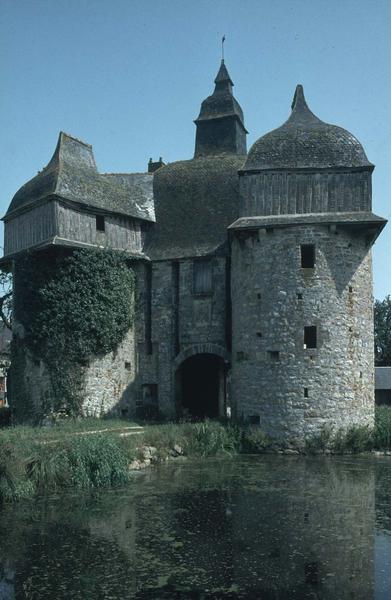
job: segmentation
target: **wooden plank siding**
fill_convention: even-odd
[[[140,222],[128,217],[110,214],[105,214],[105,231],[101,232],[96,230],[96,215],[91,212],[77,211],[69,207],[56,202],[56,210],[58,227],[58,231],[57,235],[61,238],[68,240],[87,244],[105,246],[109,247],[113,249],[126,250],[138,253],[142,252],[141,241],[141,231]]]
[[[306,173],[280,172],[279,171],[240,176],[241,216],[253,216],[287,214],[297,214],[331,212],[342,212],[371,211],[371,175],[369,171],[341,173]]]
[[[54,200],[47,203],[36,206],[10,219],[5,222],[4,255],[7,256],[46,243],[55,243],[59,244],[63,241],[68,244],[105,246],[113,249],[124,250],[138,254],[142,252],[141,226],[140,221],[124,216],[109,214],[104,214],[105,232],[97,231],[96,222],[96,216],[93,212],[77,210]]]
[[[35,246],[52,238],[56,235],[56,226],[55,207],[53,202],[49,202],[37,206],[12,218],[5,222],[4,241],[4,255],[6,256]]]

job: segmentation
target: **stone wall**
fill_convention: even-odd
[[[133,411],[134,401],[134,383],[136,375],[135,344],[134,332],[131,328],[115,352],[111,352],[102,357],[92,361],[85,374],[85,391],[83,398],[82,412],[84,416],[100,417],[107,414],[121,416],[121,414],[127,415]]]
[[[174,363],[175,357],[198,346],[213,344],[226,348],[227,305],[226,300],[226,257],[211,257],[212,279],[212,289],[209,294],[199,295],[194,294],[193,283],[193,260],[169,261],[155,261],[152,267],[151,311],[152,331],[152,354],[148,354],[145,339],[145,309],[147,303],[145,281],[145,271],[140,270],[138,280],[138,305],[139,309],[138,328],[139,373],[138,386],[139,391],[144,385],[153,384],[158,385],[158,400],[160,413],[169,419],[178,415],[175,396],[175,375],[178,365]],[[141,391],[137,393],[141,400]]]
[[[233,317],[232,390],[237,417],[259,422],[270,435],[296,440],[317,432],[324,426],[344,427],[355,424],[373,424],[374,406],[373,306],[371,253],[365,242],[365,235],[361,236],[341,227],[333,234],[327,226],[315,225],[270,230],[260,229],[247,234],[247,239],[234,238],[232,244],[232,295]],[[301,268],[300,244],[316,244],[316,263],[313,269]],[[304,326],[317,326],[317,348],[304,348]]]

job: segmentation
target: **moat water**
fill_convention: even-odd
[[[391,458],[311,458],[279,456],[254,456],[169,464],[137,473],[128,487],[85,496],[80,494],[54,495],[5,507],[0,512],[0,599],[45,599],[170,599],[248,598],[259,600],[347,599],[352,600],[389,600],[391,596]]]

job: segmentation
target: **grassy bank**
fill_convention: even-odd
[[[174,456],[199,457],[245,453],[260,453],[277,449],[259,427],[240,427],[214,422],[150,425],[136,429],[134,424],[124,421],[87,419],[82,421],[63,423],[52,428],[12,427],[0,430],[0,502],[32,497],[40,492],[67,488],[86,489],[124,485],[132,475],[129,466],[139,461],[158,462]],[[378,407],[376,411],[376,426],[373,431],[364,427],[355,427],[343,433],[325,429],[317,436],[308,441],[303,451],[307,453],[330,453],[363,452],[373,450],[391,450],[391,407]]]
[[[84,489],[115,486],[127,483],[131,474],[129,466],[137,460],[145,461],[145,448],[154,447],[152,462],[161,462],[170,457],[181,455],[189,457],[215,455],[220,453],[231,454],[240,452],[240,437],[239,430],[216,422],[150,425],[139,430],[130,428],[132,424],[122,421],[102,421],[90,420],[86,422],[69,423],[51,428],[13,427],[0,430],[0,500],[10,500],[31,497],[40,492],[66,488]],[[92,436],[87,431],[96,431]]]

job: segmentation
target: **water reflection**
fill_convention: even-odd
[[[125,489],[106,492],[93,497],[51,497],[37,502],[4,508],[0,516],[0,599],[54,599],[192,598],[252,598],[261,600],[344,599],[380,600],[391,597],[391,582],[387,579],[391,518],[391,459],[339,459],[265,456],[168,466],[135,475],[134,483]],[[374,541],[375,525],[382,541],[376,548],[376,573],[374,567]]]

